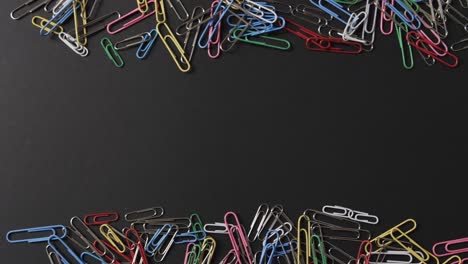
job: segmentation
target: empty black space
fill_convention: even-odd
[[[105,33],[89,38],[90,56],[81,59],[58,40],[40,36],[38,30],[31,25],[31,15],[17,22],[9,18],[9,12],[24,0],[0,1],[0,71],[0,210],[0,255],[2,263],[47,263],[44,245],[9,245],[5,240],[6,231],[13,229],[53,224],[67,224],[72,216],[109,210],[125,211],[163,205],[168,216],[186,216],[197,211],[205,222],[222,221],[224,213],[231,210],[239,214],[243,223],[248,225],[259,203],[281,204],[294,219],[306,208],[320,208],[325,204],[335,204],[373,213],[380,217],[382,223],[372,229],[375,235],[409,217],[417,219],[418,229],[412,237],[427,248],[437,241],[467,236],[466,135],[467,96],[466,53],[458,53],[462,63],[457,69],[449,69],[439,64],[429,67],[415,53],[415,69],[404,70],[396,35],[385,37],[378,35],[373,53],[350,55],[314,52],[305,49],[303,41],[285,32],[276,35],[292,40],[292,51],[281,51],[245,44],[215,60],[209,59],[205,50],[198,50],[193,60],[193,70],[187,74],[179,72],[159,39],[147,60],[137,61],[134,49],[121,52],[126,64],[122,69],[114,67],[98,43]],[[99,15],[116,9],[123,13],[135,7],[135,1],[104,0]],[[152,18],[128,30],[110,37],[113,42],[152,28],[154,23]],[[207,8],[209,2],[183,1],[189,10],[200,3]],[[172,26],[179,25],[172,11],[167,10]],[[181,255],[172,257],[169,263],[182,263]],[[218,244],[228,248],[228,239],[220,237]]]

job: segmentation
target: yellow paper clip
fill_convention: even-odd
[[[75,33],[75,39],[80,45],[84,46],[87,44],[87,40],[86,27],[87,22],[86,5],[87,1],[85,0],[73,0],[74,19]],[[80,30],[81,28],[82,32],[80,34]],[[80,9],[81,11],[77,10]]]
[[[149,7],[148,2],[147,0],[137,0],[136,3],[137,1],[138,8],[141,13],[144,14],[148,11]]]
[[[110,226],[107,224],[102,224],[99,229],[101,233],[106,239],[118,252],[123,253],[126,251],[126,246],[114,231],[111,226]]]
[[[156,0],[154,1],[155,9],[155,15],[157,24],[160,23],[165,23],[166,21],[166,15],[165,11],[164,0]]]
[[[413,219],[407,219],[395,226],[384,232],[370,241],[371,243],[375,243],[377,245],[374,249],[375,252],[378,252],[382,250],[386,247],[393,243],[395,241],[391,238],[391,234],[393,229],[397,229],[401,230],[404,235],[406,235],[410,233],[416,229],[417,225],[416,221]],[[365,249],[368,254],[370,252],[368,247],[367,244]],[[404,229],[402,228],[407,227]],[[401,238],[402,236],[398,237]]]
[[[51,31],[50,30],[50,28],[45,28],[44,27],[49,21],[49,20],[41,16],[34,16],[32,19],[32,23],[35,27],[42,28],[47,32]],[[57,35],[63,32],[64,32],[64,30],[62,26],[57,26],[52,33],[56,34]],[[50,26],[54,27],[57,24],[51,21]]]
[[[311,225],[310,218],[306,215],[302,214],[298,219],[297,226],[297,263],[310,263],[309,259],[310,259],[311,252],[310,245],[310,241],[311,233],[310,235]],[[302,261],[303,250],[302,245],[305,244],[305,261],[306,262]],[[305,220],[306,222],[306,228],[302,227],[302,225]],[[305,242],[302,241],[302,238],[304,238]]]
[[[199,257],[199,263],[211,263],[213,258],[216,247],[216,242],[212,237],[208,236],[203,240]]]
[[[156,26],[157,31],[166,48],[170,54],[180,71],[184,72],[188,72],[190,70],[191,66],[189,60],[188,60],[182,47],[172,32],[167,24],[168,23],[158,23]],[[176,46],[178,53],[181,55],[177,55],[172,49],[168,40],[173,42],[171,43]],[[164,33],[162,27],[164,27],[167,32],[166,34],[162,34]]]

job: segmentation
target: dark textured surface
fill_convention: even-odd
[[[282,203],[294,218],[304,208],[318,208],[324,204],[338,204],[376,213],[383,221],[377,230],[381,231],[408,217],[417,218],[420,228],[414,238],[428,246],[439,240],[466,236],[466,185],[461,184],[466,175],[466,84],[465,65],[450,71],[439,65],[427,68],[417,56],[416,68],[411,71],[403,70],[395,36],[388,38],[378,37],[375,52],[360,56],[351,56],[309,52],[303,48],[303,43],[289,35],[295,48],[289,53],[245,45],[217,60],[211,60],[200,50],[194,59],[194,71],[188,75],[179,73],[160,41],[146,61],[138,62],[131,51],[122,54],[127,63],[123,69],[117,69],[108,61],[98,43],[101,36],[90,38],[90,57],[81,59],[57,41],[42,38],[30,23],[30,16],[18,22],[10,20],[7,13],[22,1],[0,1],[1,62],[0,95],[0,170],[1,180],[0,255],[3,263],[47,263],[41,246],[7,245],[3,235],[10,229],[68,222],[70,216],[110,209],[136,209],[157,205],[165,206],[168,216],[182,216],[197,211],[208,221],[221,220],[225,210],[239,211],[246,224],[260,202]],[[134,6],[134,1],[104,1],[101,15],[114,6],[122,12]],[[131,31],[146,31],[152,20]],[[131,33],[123,33],[111,39],[118,40]]]

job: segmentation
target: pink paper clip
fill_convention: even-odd
[[[390,17],[387,17],[386,10],[386,5],[385,1],[382,1],[380,7],[381,11],[380,26],[380,30],[383,35],[388,35],[392,34],[394,26],[394,23],[392,18],[393,16],[393,10],[390,10]],[[387,24],[390,26],[389,27],[388,31],[385,31],[385,25]],[[394,0],[390,0],[390,4],[393,5],[394,5]]]
[[[220,55],[220,46],[221,26],[222,22],[220,21],[218,24],[216,31],[217,31],[215,40],[211,39],[210,39],[208,43],[207,52],[208,50],[208,55],[211,59],[215,59],[219,57]],[[216,0],[212,2],[210,15],[213,16],[214,9],[218,4],[219,2],[220,1]],[[212,24],[209,29],[209,36],[213,35],[213,32],[214,28]],[[213,55],[212,51],[216,52]]]
[[[244,233],[243,228],[238,219],[237,215],[233,212],[227,212],[224,217],[224,221],[226,226],[231,226],[228,230],[228,234],[236,256],[236,264],[243,264],[242,259],[248,260],[246,264],[253,264],[252,256],[249,244]],[[238,237],[243,245],[238,245],[237,240],[235,233]],[[234,221],[230,224],[229,217],[232,217]]]
[[[463,238],[451,240],[436,243],[432,248],[433,254],[438,257],[442,257],[456,254],[468,252],[468,247],[461,248],[455,249],[453,248],[458,244],[460,244],[468,242],[468,237]]]
[[[120,32],[134,25],[155,13],[155,12],[154,8],[152,11],[148,10],[145,14],[140,12],[140,8],[139,7],[116,19],[108,24],[107,25],[107,32],[110,34],[115,34]],[[138,15],[137,17],[127,22],[120,27],[114,30],[111,29],[114,25],[125,20],[129,17],[135,16],[133,15]],[[154,3],[154,1],[154,0],[149,0],[147,4]],[[151,5],[148,6],[155,8],[155,4]]]

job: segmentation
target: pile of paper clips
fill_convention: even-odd
[[[309,0],[309,4],[295,4],[288,2],[293,0],[214,0],[209,7],[197,6],[189,13],[180,0],[141,0],[137,0],[136,8],[123,15],[116,11],[94,19],[101,0],[46,0],[36,4],[36,0],[30,0],[11,12],[11,19],[20,19],[33,12],[42,8],[53,15],[48,19],[40,16],[32,17],[32,24],[40,29],[40,34],[44,36],[55,35],[77,54],[83,57],[89,55],[86,46],[88,37],[106,28],[108,34],[114,35],[152,16],[156,25],[137,35],[125,38],[115,44],[108,38],[102,38],[101,43],[106,54],[117,67],[125,65],[119,51],[133,47],[137,48],[136,57],[141,60],[147,57],[159,36],[178,68],[183,72],[190,71],[192,58],[195,48],[205,49],[210,58],[218,58],[222,52],[228,52],[239,42],[281,50],[288,50],[291,46],[289,40],[273,36],[280,30],[287,31],[303,40],[307,49],[314,51],[354,54],[370,52],[373,48],[377,26],[382,34],[387,36],[395,32],[404,67],[409,70],[414,67],[413,50],[417,51],[428,66],[438,62],[449,67],[456,67],[460,60],[452,52],[468,48],[468,37],[452,42],[450,48],[445,41],[448,35],[447,23],[452,22],[464,33],[468,34],[468,19],[463,13],[468,7],[468,0]],[[166,17],[165,3],[172,9],[180,24],[171,28]],[[73,16],[74,28],[66,33],[62,25]],[[176,35],[182,38],[184,42],[180,42]]]
[[[372,238],[371,232],[362,225],[372,226],[380,222],[377,216],[343,207],[326,205],[320,210],[306,209],[294,222],[285,212],[282,206],[276,205],[270,208],[267,204],[262,204],[258,207],[247,232],[235,212],[227,212],[224,216],[224,221],[204,224],[198,214],[194,213],[188,217],[164,218],[164,208],[156,207],[125,213],[124,219],[128,227],[118,228],[119,215],[115,212],[109,212],[86,215],[82,218],[76,216],[71,218],[70,226],[56,225],[16,230],[7,233],[6,238],[10,243],[45,243],[50,263],[78,263],[83,264],[102,263],[120,263],[143,264],[164,262],[171,249],[180,245],[185,245],[185,253],[184,264],[212,264],[216,258],[222,259],[220,264],[270,264],[275,263],[306,264],[411,264],[440,263],[444,257],[443,264],[462,264],[467,258],[462,259],[458,254],[468,252],[468,237],[436,243],[430,251],[418,244],[410,235],[416,228],[416,220],[408,219]],[[217,252],[215,236],[230,241],[232,249],[224,255]],[[344,246],[353,249],[347,251]]]

